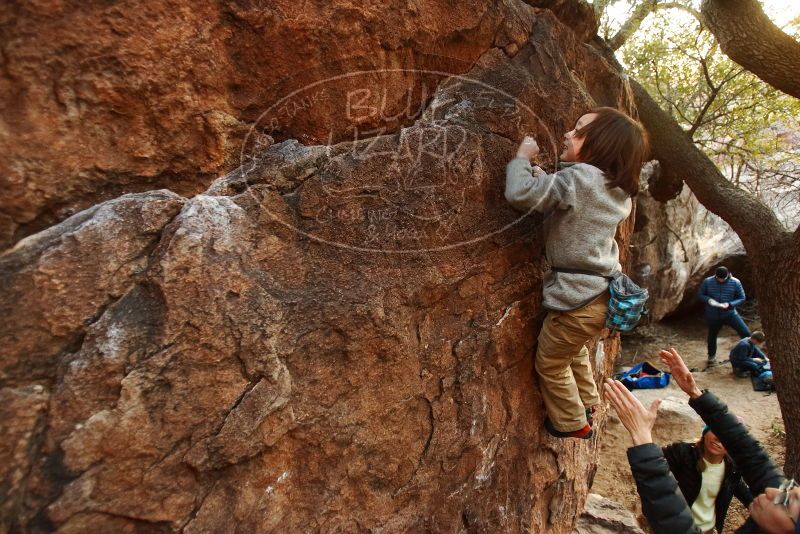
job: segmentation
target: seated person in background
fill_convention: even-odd
[[[676,384],[690,397],[689,403],[716,435],[731,455],[753,495],[757,495],[749,507],[750,517],[735,533],[764,532],[770,534],[800,534],[798,519],[800,515],[800,488],[795,485],[794,480],[788,480],[759,443],[736,417],[729,413],[726,405],[711,393],[698,388],[691,373],[675,349],[660,352],[660,357],[669,367]],[[684,497],[678,490],[678,484],[670,472],[661,448],[652,441],[652,428],[656,418],[659,401],[655,401],[648,410],[620,381],[607,380],[605,391],[606,398],[611,402],[622,424],[630,433],[634,446],[628,449],[628,458],[642,504],[642,510],[654,534],[701,534]]]
[[[761,373],[768,360],[767,357],[759,348],[765,341],[765,336],[763,332],[759,331],[754,331],[750,337],[740,340],[730,353],[730,362],[733,368],[734,372],[740,371],[744,371],[757,376]]]
[[[736,469],[733,461],[722,444],[708,426],[705,426],[700,439],[695,443],[676,442],[662,449],[663,453],[669,465],[669,469],[677,481],[681,492],[690,508],[695,523],[702,532],[712,532],[716,526],[717,532],[722,532],[729,505],[734,495],[746,507],[754,500],[747,486]]]

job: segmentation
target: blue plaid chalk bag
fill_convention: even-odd
[[[633,329],[647,312],[646,305],[649,295],[647,289],[642,288],[622,272],[616,272],[609,276],[586,270],[558,267],[550,268],[555,272],[589,275],[608,279],[610,296],[605,326],[610,329],[626,332]]]
[[[649,295],[647,289],[640,287],[626,275],[620,272],[615,274],[609,285],[610,298],[606,324],[607,328],[625,332],[633,329],[646,311],[646,305]]]

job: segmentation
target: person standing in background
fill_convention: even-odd
[[[708,337],[707,341],[708,357],[708,367],[713,367],[717,365],[716,353],[717,347],[717,336],[722,327],[726,325],[734,328],[741,339],[750,337],[751,332],[739,314],[736,308],[745,302],[746,298],[741,282],[736,278],[731,276],[726,267],[721,266],[716,269],[715,276],[711,276],[705,279],[699,288],[698,296],[705,306],[705,317],[708,324]]]

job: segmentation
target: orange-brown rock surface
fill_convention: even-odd
[[[163,189],[126,195],[98,204],[20,242],[0,255],[0,347],[0,402],[4,436],[0,451],[0,529],[25,532],[570,532],[587,495],[596,465],[596,438],[590,442],[551,439],[542,429],[543,408],[531,360],[541,316],[543,218],[514,212],[503,199],[504,166],[524,132],[535,133],[544,149],[543,164],[552,165],[561,134],[592,104],[630,107],[623,82],[574,30],[557,19],[581,13],[554,1],[553,11],[508,1],[482,6],[429,2],[412,7],[382,4],[260,8],[233,2],[211,8],[176,4],[150,15],[138,4],[95,7],[43,2],[15,10],[69,33],[91,20],[98,25],[88,39],[108,38],[118,52],[151,35],[150,57],[132,56],[154,81],[139,103],[141,125],[127,145],[104,151],[90,149],[106,117],[110,131],[130,124],[102,105],[76,104],[87,113],[110,113],[90,122],[86,152],[62,159],[68,138],[40,161],[41,188],[70,164],[106,169],[92,160],[110,157],[136,177],[173,175],[197,188],[222,165],[228,150],[187,149],[217,137],[216,130],[182,138],[197,101],[219,102],[237,125],[251,120],[259,130],[243,136],[243,164],[192,198]],[[268,82],[310,63],[330,29],[327,45],[368,42],[387,51],[438,51],[463,77],[433,68],[403,76],[380,54],[369,56],[377,72],[343,63],[312,71],[320,86],[305,74],[287,114],[259,114],[271,105]],[[114,100],[116,62],[79,70],[74,59],[53,60],[53,71],[97,74],[86,87]],[[14,154],[21,167],[34,144],[47,145],[42,124],[61,125],[61,112],[47,107],[42,102],[18,110],[36,110],[41,120]],[[593,351],[598,378],[609,373],[619,342],[609,335]],[[139,160],[134,147],[151,131],[152,153]],[[100,172],[96,186],[113,195],[110,177]],[[259,50],[264,35],[286,38]],[[628,221],[618,236],[626,244],[632,231]],[[421,108],[419,114],[403,114],[408,101]],[[216,38],[225,51],[202,47]],[[150,107],[169,114],[154,122]],[[5,68],[17,64],[5,50]]]
[[[425,97],[426,80],[419,68],[464,73],[489,47],[509,45],[509,32],[518,39],[524,25],[518,14],[522,2],[445,2],[438,0],[408,2],[293,1],[154,2],[138,1],[88,3],[75,0],[34,1],[9,0],[0,11],[0,191],[0,249],[100,201],[125,193],[167,187],[183,195],[201,192],[219,175],[238,166],[242,135],[261,114],[305,81],[355,70],[402,69],[400,73],[375,75],[372,86],[384,88],[388,115],[407,108],[406,87],[416,87],[412,107]],[[349,124],[335,98],[281,123],[281,135],[309,142],[327,141],[328,133]],[[567,8],[576,1],[543,2],[569,17],[583,34],[594,28],[584,10]],[[394,129],[398,121],[379,121],[373,126]]]

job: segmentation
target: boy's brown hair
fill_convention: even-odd
[[[641,167],[649,155],[649,143],[645,129],[641,124],[619,110],[608,107],[600,107],[589,111],[598,115],[592,121],[575,132],[575,136],[584,138],[579,154],[580,161],[597,167],[606,174],[609,186],[621,188],[631,196],[638,194]]]

